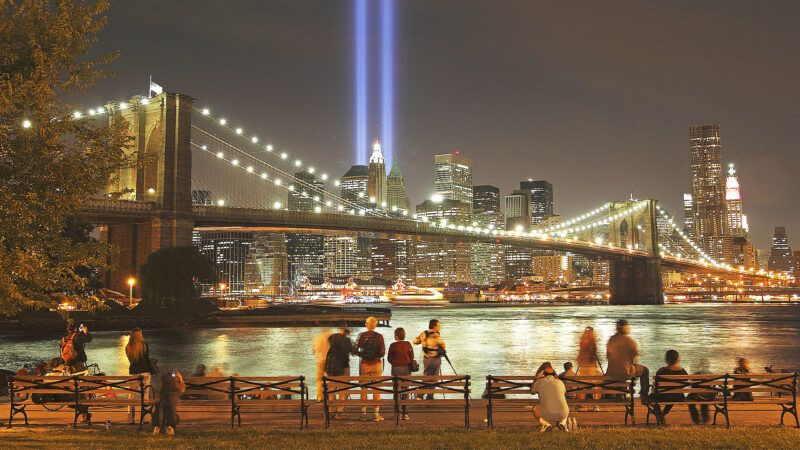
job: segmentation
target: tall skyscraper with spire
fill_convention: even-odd
[[[375,142],[369,162],[369,174],[368,179],[367,192],[370,202],[381,205],[387,202],[387,178],[384,157],[382,153],[380,142]]]
[[[394,164],[387,178],[387,203],[389,208],[396,208],[407,211],[410,211],[410,201],[408,195],[404,176],[402,174],[396,164]]]
[[[725,198],[725,178],[722,165],[720,127],[716,125],[703,125],[689,127],[689,138],[692,192],[695,236],[707,254],[720,261],[732,262],[732,238],[728,227]]]
[[[746,238],[748,234],[749,228],[747,222],[747,217],[744,212],[739,180],[734,164],[730,163],[728,167],[725,189],[726,217],[727,225],[731,235],[735,238],[740,237]]]

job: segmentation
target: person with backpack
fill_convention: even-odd
[[[328,350],[325,362],[325,375],[329,377],[350,377],[350,370],[349,359],[353,351],[353,344],[349,336],[351,330],[344,324],[340,329],[338,333],[333,334],[328,337]],[[333,419],[338,419],[342,420],[346,419],[344,406],[341,406],[336,409]],[[330,395],[332,399],[335,395],[340,400],[345,400],[347,397],[347,393],[342,392]],[[334,411],[327,411],[326,414],[334,414]],[[334,385],[334,388],[343,387]]]
[[[180,400],[181,396],[186,389],[185,382],[180,372],[174,369],[171,373],[167,372],[162,374],[158,394],[153,406],[153,434],[158,436],[163,428],[165,435],[174,435],[175,431],[180,419],[177,409],[180,404]]]
[[[445,350],[445,343],[441,337],[440,333],[441,325],[438,319],[433,319],[429,321],[429,328],[421,333],[413,341],[414,345],[422,345],[423,355],[423,374],[427,376],[436,376],[441,374],[441,356]],[[426,399],[433,399],[433,394],[427,394]]]
[[[142,381],[145,387],[145,398],[149,400],[153,398],[152,374],[157,374],[154,362],[150,357],[148,344],[144,339],[141,328],[136,327],[130,333],[129,340],[125,348],[125,352],[129,362],[129,375],[138,375],[142,377]],[[135,406],[129,405],[128,423],[133,424],[135,417]]]
[[[383,369],[382,359],[386,352],[383,336],[375,331],[378,322],[376,318],[371,316],[366,319],[365,325],[368,331],[360,333],[358,337],[355,348],[355,354],[361,358],[359,369],[359,383],[365,383],[371,381],[373,377],[378,377],[382,375]],[[380,407],[375,405],[374,410],[374,421],[378,422],[384,420],[379,411]],[[366,388],[362,388],[361,401],[366,401],[368,396]],[[362,407],[361,420],[367,420],[366,406]],[[373,394],[373,400],[379,400],[381,395],[380,394]]]
[[[91,342],[92,338],[87,327],[83,324],[77,327],[75,326],[74,322],[69,322],[67,329],[67,334],[60,340],[60,355],[69,371],[72,373],[86,371],[87,356],[85,350],[85,345]]]
[[[418,365],[413,368],[416,363],[414,356],[414,351],[412,346],[409,342],[405,340],[406,334],[404,328],[397,328],[395,331],[395,341],[390,345],[387,356],[388,362],[392,365],[391,372],[392,376],[409,376],[414,371],[418,370]],[[409,420],[408,409],[408,405],[403,405],[401,410],[402,416],[402,420]],[[400,395],[401,400],[406,400],[409,395],[404,393]],[[401,388],[406,388],[406,383],[401,383]]]

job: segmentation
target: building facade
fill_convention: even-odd
[[[369,160],[368,173],[367,195],[370,203],[382,206],[387,205],[387,177],[384,159],[381,148],[380,143],[376,142],[373,147],[373,151]]]
[[[500,284],[505,278],[505,252],[502,244],[480,243],[473,243],[470,247],[471,273],[472,283],[479,286],[490,286]]]
[[[296,186],[294,190],[288,192],[287,206],[290,211],[300,211],[309,212],[314,211],[314,207],[320,204],[314,198],[320,199],[323,197],[325,190],[323,181],[317,179],[316,175],[304,170],[295,173]]]
[[[368,166],[362,165],[354,165],[340,178],[340,183],[341,197],[350,202],[362,206],[369,204],[367,192],[368,190],[369,170]]]
[[[410,201],[407,192],[406,182],[404,177],[396,164],[392,167],[387,179],[387,202],[390,209],[396,208],[403,211],[411,212],[410,207]]]
[[[683,230],[685,234],[692,238],[696,237],[695,236],[694,229],[694,214],[693,201],[692,194],[688,193],[684,193],[683,196],[684,225]]]
[[[530,192],[526,190],[515,190],[510,194],[505,196],[505,227],[507,230],[522,231],[528,231],[531,225],[530,202]]]
[[[245,262],[244,281],[244,290],[246,295],[268,295],[273,296],[287,293],[281,291],[281,284],[288,279],[288,266],[286,242],[285,235],[280,233],[255,233]]]
[[[544,180],[537,180],[527,179],[529,180],[520,182],[520,190],[530,192],[530,203],[531,225],[535,225],[541,222],[544,217],[554,215],[554,201],[553,188],[552,184]]]
[[[733,238],[748,238],[749,228],[747,222],[747,218],[744,212],[739,180],[733,163],[730,163],[728,167],[725,192],[726,216],[727,226]]]
[[[286,245],[288,264],[288,279],[294,282],[300,281],[303,277],[307,277],[312,284],[321,284],[324,280],[325,259],[324,248],[325,236],[293,233],[286,234]]]
[[[792,272],[792,250],[788,240],[785,227],[775,227],[767,270],[781,272],[789,274]]]
[[[572,266],[573,268],[573,257],[570,255],[538,255],[532,257],[532,267],[531,271],[533,276],[541,276],[544,282],[562,284],[566,284],[572,281],[573,277]]]
[[[426,217],[428,221],[435,222],[440,222],[445,219],[446,223],[457,225],[461,224],[465,225],[470,223],[470,205],[456,200],[449,199],[445,199],[441,201],[427,200],[416,206],[416,213],[418,218]]]
[[[468,204],[471,213],[473,198],[472,160],[461,155],[459,150],[453,153],[434,155],[435,168],[434,191],[445,199],[449,199]]]
[[[707,254],[720,261],[732,262],[732,239],[727,224],[727,219],[725,197],[725,179],[722,163],[722,154],[720,130],[719,125],[702,125],[689,127],[690,159],[694,226],[696,239]]]

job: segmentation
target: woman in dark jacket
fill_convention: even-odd
[[[151,385],[153,368],[149,353],[149,348],[143,337],[142,330],[137,327],[131,331],[129,340],[125,348],[125,351],[130,364],[129,369],[129,374],[134,375],[141,375],[145,388],[145,399],[153,399],[153,389]],[[132,404],[129,408],[129,416],[128,414],[129,423],[134,423],[135,415],[135,408]]]

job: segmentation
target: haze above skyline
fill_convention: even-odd
[[[601,4],[457,0],[409,1],[396,2],[396,111],[394,157],[407,180],[412,206],[433,194],[433,155],[459,149],[474,161],[474,184],[496,184],[505,195],[526,178],[545,179],[554,184],[556,213],[567,217],[587,211],[610,199],[653,197],[681,217],[681,193],[690,191],[687,127],[712,122],[721,125],[724,163],[735,161],[754,241],[759,249],[767,248],[774,226],[786,226],[790,241],[800,246],[797,172],[800,167],[798,144],[800,89],[800,4],[793,2],[605,2]],[[90,94],[91,105],[145,93],[149,74],[168,91],[185,93],[276,144],[340,177],[353,164],[354,136],[352,0],[249,2],[173,1],[115,2],[109,13],[109,25],[100,37],[98,54],[119,48],[122,55],[113,65],[117,78],[103,81]],[[380,113],[376,101],[370,108],[370,141],[380,137]],[[373,26],[371,46],[377,46],[377,29]]]

